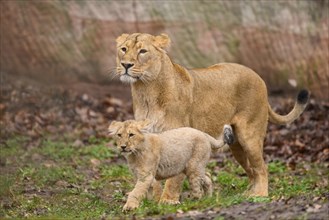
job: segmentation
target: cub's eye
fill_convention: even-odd
[[[133,137],[135,134],[131,133],[129,133],[129,138]]]
[[[118,137],[121,137],[123,135],[121,134],[117,134]]]
[[[147,50],[146,49],[142,49],[138,52],[141,54],[143,54],[147,52]]]
[[[121,51],[126,52],[127,50],[127,48],[126,47],[122,47],[121,50]]]

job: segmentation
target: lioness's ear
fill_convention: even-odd
[[[119,45],[123,44],[126,40],[128,37],[130,35],[125,33],[123,34],[116,39],[117,45]]]
[[[118,131],[122,124],[122,122],[114,121],[112,121],[108,129],[109,135],[113,135],[114,134]]]
[[[147,133],[151,132],[152,126],[153,126],[150,120],[149,119],[145,119],[145,120],[138,122],[138,129],[143,133]]]
[[[171,41],[168,35],[166,34],[162,34],[157,36],[156,36],[154,40],[154,44],[155,46],[160,48],[166,50],[169,48]]]

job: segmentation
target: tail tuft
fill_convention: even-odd
[[[224,128],[224,142],[229,145],[233,144],[234,142],[234,136],[233,131],[231,126],[227,125],[225,125]]]
[[[269,121],[273,123],[278,124],[284,125],[292,123],[293,121],[297,119],[304,110],[306,107],[309,100],[310,94],[305,88],[298,93],[297,99],[295,103],[294,108],[286,115],[280,115],[274,112],[271,107],[272,106],[268,105],[269,119]]]
[[[304,89],[300,91],[297,97],[297,100],[298,104],[302,104],[303,105],[307,103],[309,98],[309,92],[306,90]]]

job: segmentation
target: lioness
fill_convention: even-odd
[[[249,189],[246,193],[251,196],[268,196],[268,180],[267,167],[263,158],[263,143],[266,132],[268,121],[278,124],[288,124],[296,120],[306,107],[309,97],[308,91],[304,90],[299,92],[295,106],[289,114],[283,116],[276,113],[272,110],[268,102],[267,88],[263,80],[252,70],[242,65],[230,63],[220,63],[207,68],[193,69],[187,69],[172,62],[166,51],[171,43],[168,36],[164,34],[153,36],[149,34],[136,33],[132,34],[123,34],[117,38],[117,65],[116,72],[122,81],[131,84],[135,120],[149,119],[154,122],[154,131],[161,131],[181,127],[193,127],[217,138],[224,124],[232,124],[237,141],[230,148],[233,155],[246,172],[250,181]],[[162,198],[162,202],[174,203],[179,200],[180,186],[184,178],[182,175],[177,177],[167,180]]]
[[[127,201],[123,208],[123,211],[134,209],[138,207],[141,200],[146,194],[155,179],[160,180],[169,178],[178,174],[183,173],[187,175],[190,184],[192,198],[201,198],[203,194],[212,196],[212,183],[210,178],[206,174],[205,169],[210,157],[211,151],[223,147],[226,143],[233,144],[233,133],[232,129],[229,125],[225,125],[221,137],[217,140],[207,134],[192,128],[186,127],[169,130],[158,134],[148,133],[148,128],[150,124],[149,120],[139,121],[129,120],[124,122],[113,121],[109,127],[109,133],[114,135],[119,150],[125,154],[129,167],[132,171],[137,181],[133,190],[129,193]]]

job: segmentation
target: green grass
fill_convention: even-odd
[[[21,137],[16,137],[18,138],[13,138],[9,140],[8,140],[3,144],[1,144],[0,149],[1,154],[0,155],[0,159],[6,163],[8,162],[10,163],[9,157],[19,154],[22,154],[23,150],[22,144],[27,140],[27,138]]]
[[[86,146],[78,147],[73,146],[73,142],[65,141],[56,142],[45,140],[38,146],[26,148],[26,138],[16,138],[8,141],[1,148],[1,161],[5,161],[1,171],[0,194],[1,205],[0,210],[0,217],[23,218],[21,217],[46,218],[50,219],[59,218],[68,218],[97,219],[104,217],[108,219],[128,217],[132,215],[139,217],[162,215],[176,212],[180,210],[184,212],[191,210],[203,210],[215,207],[226,207],[246,201],[255,202],[269,202],[283,197],[312,196],[318,196],[328,192],[328,185],[319,185],[323,179],[328,178],[328,169],[320,165],[306,164],[307,169],[300,163],[295,170],[290,170],[284,163],[276,161],[268,164],[270,188],[270,195],[266,198],[247,198],[243,196],[243,192],[247,188],[248,182],[243,170],[233,161],[228,159],[222,168],[214,161],[210,162],[207,168],[212,177],[214,186],[214,193],[212,197],[208,197],[197,200],[184,199],[182,204],[176,206],[166,205],[159,205],[151,200],[144,199],[139,209],[126,214],[121,211],[126,199],[126,193],[133,189],[134,180],[122,156],[118,155],[115,150],[107,146],[106,140],[91,139]],[[184,181],[183,192],[189,190],[188,182]]]
[[[20,176],[20,180],[23,181],[27,178],[33,181],[34,185],[41,187],[48,185],[52,185],[57,183],[55,182],[62,180],[72,184],[80,182],[83,180],[83,176],[81,174],[77,173],[73,167],[67,166],[55,166],[51,167],[39,166],[40,167],[32,166],[28,166],[30,167],[26,167],[19,169],[20,173],[18,175]]]

